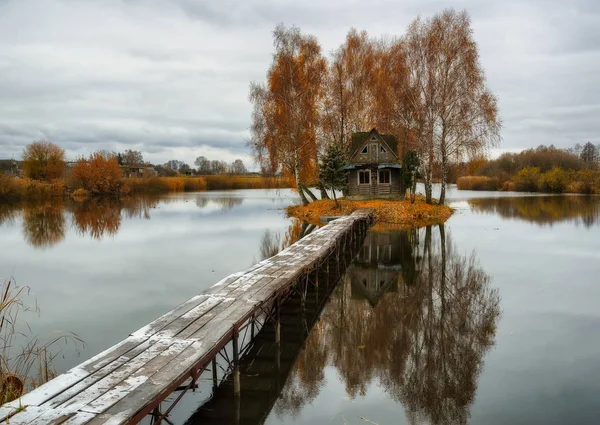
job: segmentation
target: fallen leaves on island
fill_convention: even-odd
[[[404,227],[422,226],[441,223],[447,220],[454,211],[446,205],[427,205],[423,199],[419,198],[413,205],[409,200],[372,200],[352,201],[343,199],[339,200],[339,205],[337,209],[333,200],[320,200],[312,202],[306,206],[300,205],[291,206],[286,209],[289,216],[296,217],[309,223],[321,225],[319,217],[348,215],[358,209],[368,208],[374,210],[376,221],[376,226],[383,226],[387,228],[391,226]]]

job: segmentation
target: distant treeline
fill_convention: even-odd
[[[600,147],[587,142],[584,146],[578,145],[570,149],[559,149],[552,146],[542,146],[517,153],[505,153],[495,160],[475,159],[469,162],[465,168],[466,176],[457,178],[458,189],[467,190],[497,190],[554,193],[582,193],[587,194],[600,193]]]
[[[160,177],[153,166],[137,165],[130,165],[142,161],[141,152],[127,151],[123,154],[102,151],[96,152],[85,158],[81,158],[74,163],[66,163],[64,151],[59,146],[44,140],[34,142],[27,146],[23,154],[22,169],[22,178],[14,178],[19,175],[13,167],[6,172],[0,171],[0,200],[44,199],[68,196],[82,197],[86,196],[119,197],[135,193],[161,193],[173,191],[191,191],[290,187],[290,182],[283,178],[243,174],[246,170],[241,160],[236,160],[229,169],[229,174],[208,175],[200,177],[194,177],[187,173],[181,173],[182,164],[175,164],[179,171],[169,173],[172,177]]]

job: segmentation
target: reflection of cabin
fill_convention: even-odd
[[[367,236],[357,256],[348,269],[351,282],[352,298],[367,299],[371,305],[375,306],[385,293],[398,291],[398,284],[402,284],[401,265],[402,241],[400,232],[377,232],[371,231]]]
[[[375,128],[369,132],[361,132],[352,134],[352,139],[348,172],[348,196],[356,198],[383,198],[398,197],[402,195],[401,166],[398,155],[398,140],[392,135],[379,134]]]
[[[122,175],[124,177],[150,177],[157,176],[158,174],[154,167],[145,165],[135,166],[121,165]]]

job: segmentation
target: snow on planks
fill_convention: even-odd
[[[290,288],[298,278],[309,272],[340,246],[341,241],[356,232],[359,226],[371,224],[372,214],[367,210],[360,210],[347,217],[342,217],[315,231],[274,256],[258,263],[246,270],[226,277],[202,294],[194,297],[135,332],[121,342],[14,401],[0,407],[0,422],[14,424],[62,424],[66,425],[123,424],[135,423],[161,402],[174,390],[210,361],[217,351],[230,341],[235,330],[277,294]]]

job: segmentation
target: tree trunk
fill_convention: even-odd
[[[444,164],[442,162],[442,171],[441,186],[441,190],[440,194],[439,203],[441,205],[445,203],[446,189],[447,172]]]
[[[335,203],[335,207],[338,208],[339,206],[337,198],[335,193],[335,189],[332,189],[332,192]]]
[[[411,203],[414,204],[416,200],[416,173],[415,171],[411,171],[411,182],[410,195]]]
[[[319,181],[318,186],[320,190],[321,195],[321,199],[330,199],[328,194],[327,193],[326,189],[321,181],[320,183]]]
[[[300,182],[300,186],[303,192],[310,197],[312,201],[317,201],[318,199],[312,192],[311,190],[301,183]]]
[[[448,156],[446,150],[445,129],[443,132],[441,143],[441,166],[442,170],[441,183],[441,190],[440,194],[439,203],[441,205],[445,203],[447,177],[448,171]]]
[[[428,165],[425,167],[424,178],[426,201],[427,204],[432,204],[432,172],[431,165]]]
[[[425,184],[426,204],[432,204],[432,191],[433,169],[434,163],[433,140],[433,134],[430,134],[430,138],[428,142],[429,143],[428,150],[428,163],[426,167],[425,180]]]
[[[301,199],[303,205],[307,205],[310,203],[308,199],[306,197],[303,190],[298,171],[297,167],[294,171],[294,176],[297,189],[299,195]]]

